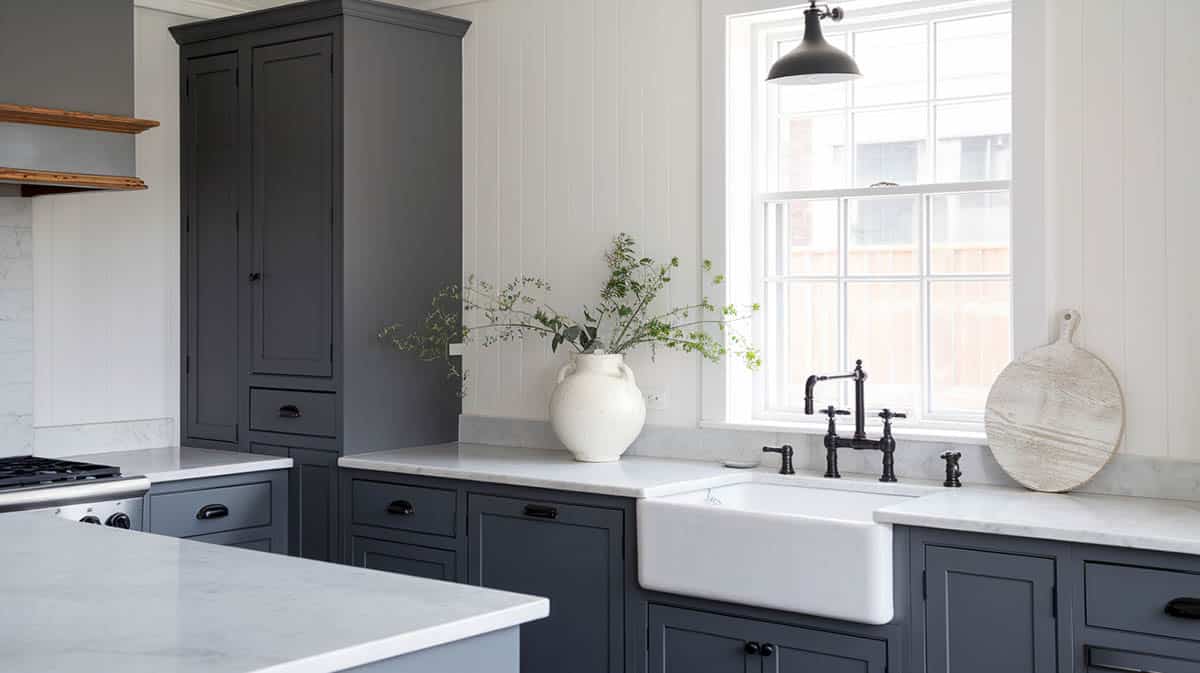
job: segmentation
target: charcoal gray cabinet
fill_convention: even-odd
[[[281,447],[298,463],[293,479],[292,549],[302,557],[340,560],[336,456],[375,448],[435,444],[456,439],[460,403],[456,384],[445,376],[445,366],[398,353],[375,337],[383,326],[395,323],[420,324],[436,291],[461,280],[462,38],[470,24],[459,19],[366,0],[313,0],[216,20],[171,27],[181,55],[181,214],[182,218],[181,411],[182,442],[195,446],[250,452],[252,446]]]
[[[272,470],[227,476],[154,483],[144,499],[144,521],[147,532],[206,542],[279,553],[288,553],[288,470]]]
[[[651,604],[649,610],[648,673],[884,673],[887,669],[887,641],[816,629],[736,617],[718,613]]]
[[[189,441],[208,442],[214,448],[236,449],[239,441],[239,347],[238,332],[229,326],[237,324],[240,287],[238,270],[239,124],[238,54],[234,51],[185,60],[183,69],[186,91],[182,115],[183,134],[190,148],[191,160],[184,163],[182,177],[185,192],[183,245],[184,367],[184,434]]]
[[[293,462],[289,485],[289,538],[291,542],[290,554],[309,559],[327,561],[339,560],[337,533],[337,453],[332,451],[256,443],[251,443],[251,450],[255,453],[291,458]]]
[[[1055,560],[1048,558],[930,545],[925,548],[926,597],[925,606],[927,673],[1010,673],[1015,670],[1036,673],[1052,673],[1057,670]]]
[[[253,260],[251,289],[253,373],[329,377],[332,373],[332,280],[334,211],[332,206],[333,84],[333,36],[321,36],[253,48],[253,121],[251,129],[253,166]]]
[[[621,510],[569,504],[540,497],[519,498],[470,493],[468,499],[470,582],[482,586],[549,597],[552,607],[549,618],[523,626],[521,636],[521,670],[525,673],[553,673],[562,670],[564,661],[571,661],[571,670],[577,673],[606,673],[624,670],[624,612],[623,515]]]

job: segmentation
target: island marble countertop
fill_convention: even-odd
[[[1200,555],[1200,502],[1099,495],[1037,493],[1015,488],[969,484],[958,489],[945,489],[937,482],[901,478],[899,484],[880,484],[874,475],[845,474],[842,479],[824,479],[819,472],[797,468],[795,476],[782,476],[765,466],[747,470],[728,469],[714,462],[627,456],[614,463],[580,463],[563,451],[453,443],[351,455],[340,458],[341,467],[638,498],[652,498],[750,481],[912,496],[910,500],[875,511],[876,522],[1056,540]]]
[[[507,628],[548,616],[549,602],[543,598],[99,526],[82,525],[42,513],[17,513],[0,516],[0,567],[0,670],[63,673],[117,671],[128,673],[326,673],[355,667]]]
[[[168,447],[162,448],[88,454],[68,457],[68,459],[117,466],[125,476],[144,476],[154,483],[283,469],[290,469],[293,465],[292,459],[265,455],[190,447]]]

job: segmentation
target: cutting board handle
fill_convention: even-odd
[[[1080,314],[1078,310],[1074,309],[1069,309],[1062,311],[1059,315],[1059,341],[1064,342],[1071,343],[1077,328],[1080,321]]]

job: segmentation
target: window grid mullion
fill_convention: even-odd
[[[848,298],[848,272],[849,264],[848,259],[849,237],[849,198],[841,198],[839,202],[839,244],[838,319],[838,327],[839,361],[842,365],[843,371],[848,371],[849,355],[848,350],[848,317],[849,313]],[[847,407],[846,386],[839,383],[837,393],[840,407]]]
[[[932,195],[924,195],[922,199],[922,260],[923,274],[921,282],[922,340],[921,346],[922,358],[921,408],[917,412],[918,419],[922,421],[928,416],[932,408],[932,311],[930,289],[930,279],[932,268]]]

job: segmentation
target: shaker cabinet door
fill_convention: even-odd
[[[927,673],[1055,673],[1057,666],[1055,599],[1055,560],[1048,558],[928,545],[925,550],[927,580],[926,628]]]
[[[333,106],[332,37],[324,36],[253,49],[252,171],[253,229],[251,284],[252,324],[252,371],[257,374],[327,377],[332,376],[333,216]]]
[[[185,209],[183,238],[184,252],[184,370],[185,439],[238,443],[238,299],[240,287],[238,264],[239,116],[238,60],[236,52],[189,59],[184,62],[185,90],[182,119]]]
[[[619,510],[477,494],[468,495],[468,524],[470,583],[492,588],[548,597],[552,606],[550,617],[521,626],[521,673],[614,673],[624,670],[624,604],[623,513]]]

